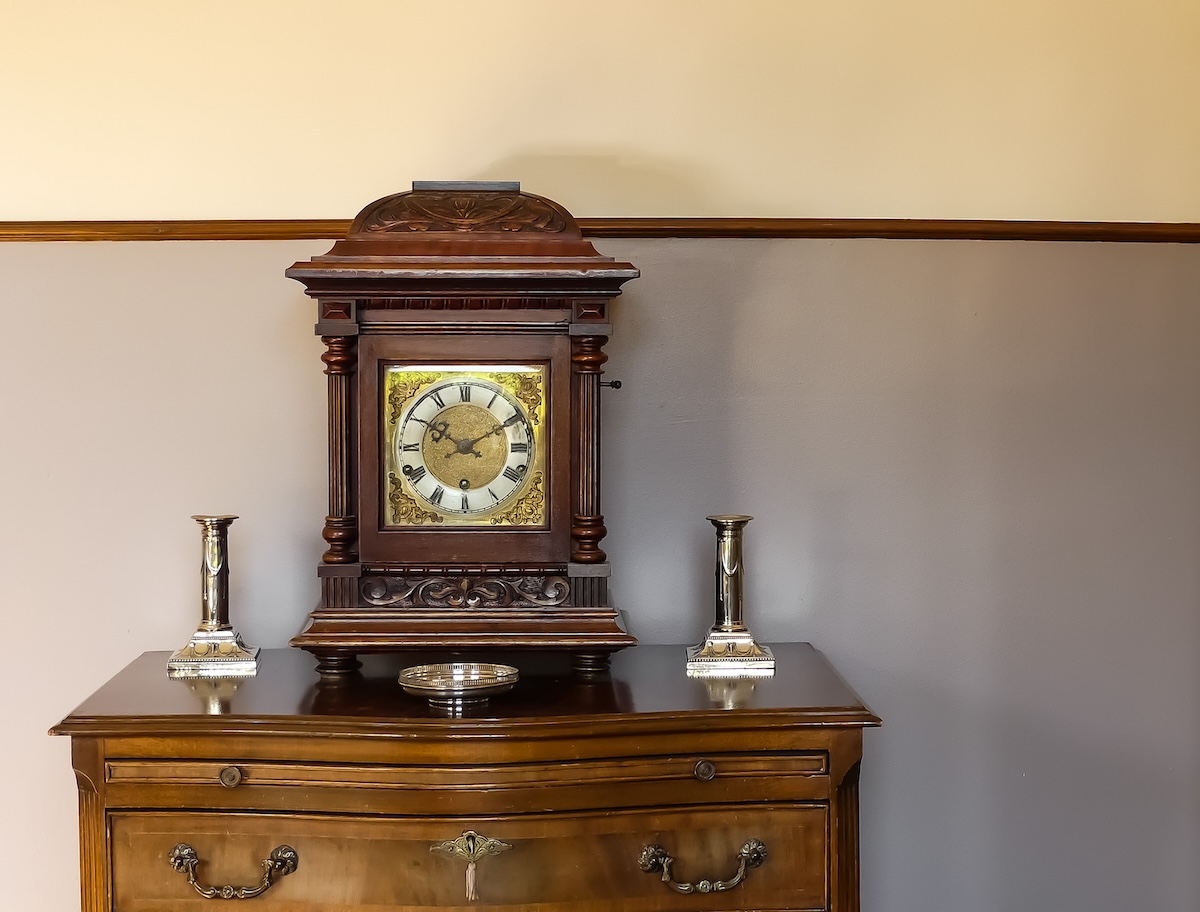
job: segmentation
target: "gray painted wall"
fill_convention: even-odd
[[[762,640],[808,639],[825,651],[886,724],[867,736],[863,783],[863,888],[867,912],[1059,910],[1195,912],[1200,905],[1200,391],[1200,247],[1009,242],[628,240],[597,243],[644,270],[617,304],[609,374],[626,384],[605,399],[604,496],[616,596],[645,642],[694,642],[711,621],[713,538],[706,513],[747,511],[748,618]],[[43,732],[139,651],[180,646],[197,622],[194,512],[240,512],[232,532],[234,621],[254,644],[282,646],[313,604],[323,502],[324,392],[310,306],[282,268],[328,246],[325,242],[0,245],[7,356],[0,361],[4,522],[0,537],[5,625],[22,646],[5,659],[22,695],[4,710],[16,730],[0,762],[0,876],[17,908],[76,909],[74,791],[66,743]],[[49,326],[64,338],[44,347]]]
[[[809,639],[825,651],[885,722],[866,742],[863,788],[863,886],[866,911],[1200,909],[1200,357],[1200,249],[1176,246],[880,241],[678,241],[603,245],[636,260],[645,274],[620,302],[610,369],[628,384],[606,402],[606,505],[620,597],[646,638],[667,642],[691,639],[710,621],[713,541],[704,514],[729,510],[756,515],[747,532],[748,617],[764,639]]]

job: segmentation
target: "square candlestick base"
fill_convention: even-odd
[[[168,676],[172,678],[213,678],[254,676],[257,672],[257,661],[260,648],[245,646],[236,632],[231,628],[210,631],[200,627],[186,646],[172,654],[167,664]]]
[[[687,648],[687,661],[686,672],[689,677],[768,677],[774,675],[775,659],[769,647],[759,645],[748,631],[724,631],[714,627],[708,633],[703,643]]]

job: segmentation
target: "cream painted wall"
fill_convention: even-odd
[[[757,216],[1199,221],[1200,205],[1200,5],[1191,0],[925,0],[818,3],[801,0],[610,0],[589,4],[544,0],[368,0],[339,4],[306,0],[112,0],[7,0],[0,31],[0,219],[348,218],[367,200],[407,187],[410,179],[518,178],[582,216]]]

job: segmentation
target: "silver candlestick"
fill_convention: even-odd
[[[259,649],[246,647],[229,622],[228,591],[229,576],[228,559],[228,527],[238,517],[233,515],[198,515],[191,517],[202,526],[203,546],[201,570],[202,621],[189,643],[172,655],[168,662],[168,676],[175,678],[193,678],[244,677],[256,674]]]
[[[743,621],[743,531],[752,517],[745,515],[717,515],[706,517],[716,528],[718,543],[716,567],[716,622],[701,644],[687,649],[687,675],[694,677],[762,677],[774,674],[775,661],[770,649],[757,643]]]

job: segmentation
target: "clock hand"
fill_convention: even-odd
[[[461,449],[463,442],[456,439],[448,434],[448,422],[444,421],[431,422],[418,418],[414,416],[413,419],[427,426],[432,440],[439,443],[442,439],[448,440]],[[474,440],[471,443],[473,447]]]
[[[484,437],[494,434],[499,434],[505,429],[521,420],[521,414],[518,412],[501,424],[497,424],[489,433],[484,435]]]
[[[482,454],[474,450],[474,445],[484,439],[493,435],[501,433],[504,429],[522,419],[520,413],[516,413],[502,424],[497,424],[489,431],[482,435],[471,440],[458,442],[458,452],[463,454],[472,453],[478,457],[482,457]],[[447,452],[446,456],[453,455]]]
[[[465,455],[470,454],[482,459],[482,454],[474,449],[475,444],[491,433],[482,436],[471,440],[458,440],[448,433],[448,422],[444,421],[429,422],[414,416],[414,420],[426,425],[428,429],[432,440],[436,442],[446,439],[455,445],[455,450],[445,453],[443,457],[448,458],[453,455],[461,454]]]
[[[443,454],[447,458],[453,455],[461,454],[465,455],[470,454],[481,459],[483,454],[474,449],[474,444],[484,438],[477,438],[473,440],[455,441],[456,445],[456,450]]]

